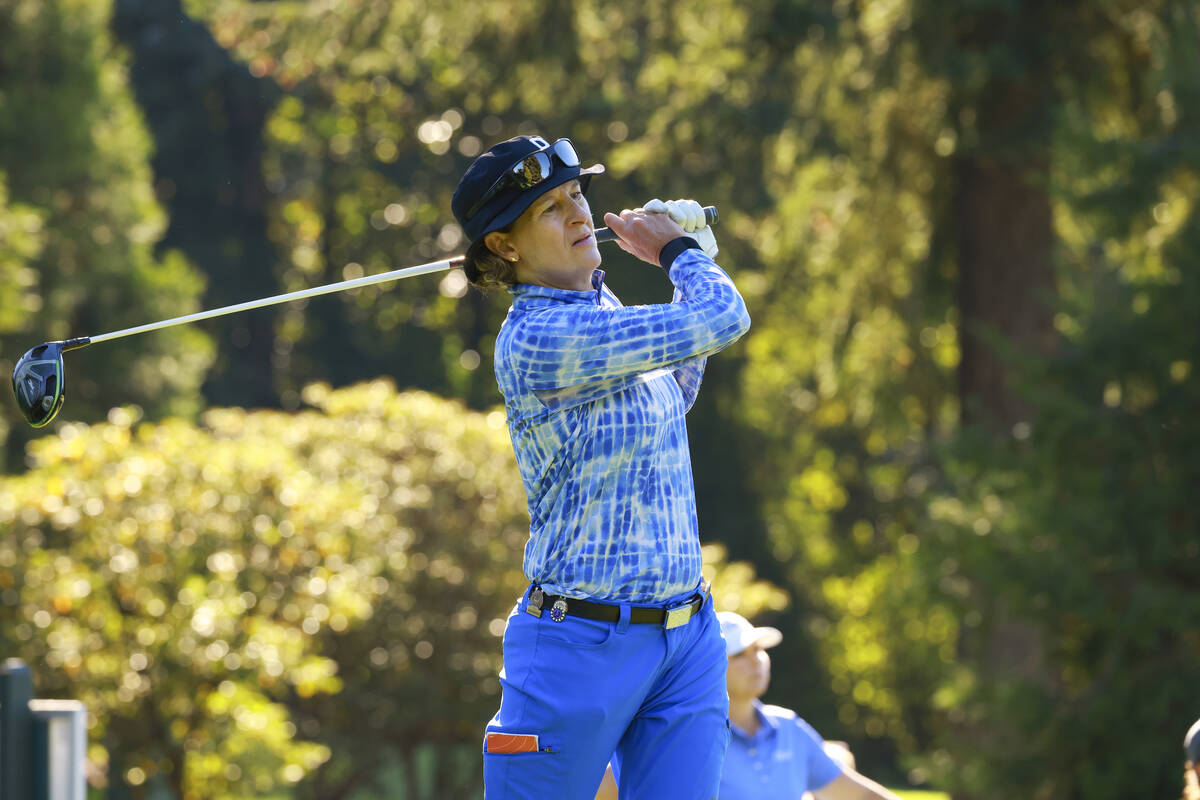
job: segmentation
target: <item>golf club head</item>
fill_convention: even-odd
[[[58,341],[44,343],[29,350],[18,360],[12,375],[14,395],[18,406],[30,425],[36,428],[44,427],[56,416],[64,402],[65,375],[62,354],[65,342]]]

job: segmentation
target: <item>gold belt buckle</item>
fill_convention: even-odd
[[[668,609],[667,609],[663,627],[669,630],[687,624],[691,619],[693,606],[690,602]]]

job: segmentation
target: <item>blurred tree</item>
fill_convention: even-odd
[[[391,715],[391,721],[435,737],[461,733],[453,713],[473,714],[474,729],[490,714],[499,650],[491,619],[502,619],[521,583],[510,554],[520,550],[524,510],[503,425],[429,396],[398,396],[381,383],[335,394],[315,387],[310,396],[321,408],[298,415],[210,411],[201,430],[182,422],[135,426],[129,412],[114,413],[112,424],[89,428],[75,424],[36,444],[34,470],[7,483],[3,492],[3,584],[5,649],[46,667],[37,674],[42,693],[68,692],[89,704],[105,742],[135,797],[161,772],[179,797],[265,797],[295,783],[330,757],[329,748],[313,740],[378,732],[379,715],[364,717],[359,709],[398,701],[420,702],[422,714]],[[373,677],[406,692],[377,695]],[[315,697],[350,688],[330,705]],[[476,705],[461,702],[466,691],[473,691]]]
[[[271,195],[269,234],[283,259],[278,280],[289,290],[441,258],[466,246],[448,210],[456,179],[484,146],[520,132],[571,136],[586,158],[608,162],[609,174],[591,184],[593,212],[637,206],[652,197],[698,196],[723,208],[722,259],[742,279],[753,266],[754,219],[770,196],[757,181],[736,179],[764,171],[756,126],[776,124],[791,95],[776,62],[788,44],[769,21],[760,23],[777,37],[771,50],[748,57],[744,50],[745,11],[732,2],[675,4],[585,3],[569,9],[554,1],[512,4],[371,2],[268,4],[229,0],[189,0],[184,9],[211,26],[214,37],[254,74],[273,79],[286,94],[266,124],[265,183]],[[508,300],[469,293],[462,273],[365,288],[279,309],[274,380],[285,406],[294,403],[300,384],[318,377],[339,385],[381,374],[409,386],[461,398],[474,408],[490,407],[498,398],[490,367],[494,337]],[[702,536],[728,545],[733,557],[753,559],[769,578],[785,575],[769,557],[755,493],[741,465],[755,456],[757,435],[739,422],[740,347],[712,360],[691,426]],[[610,283],[626,302],[665,301],[671,290],[662,274],[606,245],[605,264]],[[779,11],[775,24],[803,27],[809,14]],[[797,669],[797,686],[813,686],[812,673]],[[682,53],[681,57],[646,60],[646,52]]]
[[[967,797],[1124,798],[1132,795],[1173,796],[1180,791],[1173,750],[1194,712],[1189,689],[1200,677],[1200,640],[1191,621],[1200,609],[1200,545],[1193,496],[1200,478],[1195,427],[1187,420],[1200,390],[1193,367],[1200,355],[1200,275],[1184,265],[1200,243],[1200,228],[1191,190],[1200,175],[1195,160],[1163,176],[1161,203],[1147,220],[1107,244],[1128,254],[1119,268],[1102,267],[1091,274],[1096,283],[1085,304],[1068,303],[1059,314],[1066,340],[1063,354],[1035,370],[1037,420],[1023,436],[998,449],[993,441],[963,436],[942,458],[946,485],[930,493],[929,518],[919,551],[909,553],[905,584],[891,586],[880,599],[901,609],[930,596],[952,610],[942,626],[965,629],[946,659],[956,663],[952,676],[932,696],[935,712],[947,720],[925,762],[930,774],[958,785]],[[998,655],[994,630],[1016,618],[1036,635],[1034,648]],[[874,614],[882,625],[890,615]]]
[[[475,796],[480,784],[479,735],[498,702],[499,643],[510,607],[526,585],[518,564],[529,523],[501,412],[471,413],[456,403],[417,393],[397,394],[384,382],[335,391],[317,384],[304,392],[313,409],[294,414],[221,410],[207,412],[199,429],[183,421],[139,425],[130,410],[115,410],[108,425],[68,425],[33,446],[34,468],[0,488],[0,648],[35,665],[41,695],[66,694],[83,700],[95,716],[93,757],[110,762],[109,778],[139,799],[165,783],[177,798],[344,797],[355,788],[388,791],[382,768],[399,758],[413,798],[420,797],[414,756],[434,744],[442,749],[434,796]],[[758,580],[745,564],[727,564],[720,549],[707,548],[706,571],[718,578],[723,600],[750,613],[784,606],[786,596]],[[453,756],[468,745],[473,757],[458,765]]]
[[[0,171],[0,337],[20,333],[29,323],[30,319],[40,306],[41,299],[36,290],[37,274],[30,264],[41,251],[44,244],[43,219],[36,209],[23,204],[10,204],[4,174]],[[0,416],[0,441],[8,440],[10,421],[16,414]]]
[[[285,290],[435,258],[460,248],[462,234],[448,217],[453,180],[484,145],[522,131],[569,135],[610,173],[592,185],[596,211],[642,203],[649,196],[695,195],[722,208],[722,262],[731,268],[752,308],[754,334],[712,362],[692,427],[703,533],[795,590],[776,687],[824,731],[852,739],[860,758],[908,753],[913,776],[938,779],[964,795],[1126,797],[1147,792],[1145,774],[1172,775],[1166,743],[1114,722],[1136,702],[1115,676],[1143,673],[1157,681],[1146,716],[1170,709],[1168,676],[1194,645],[1185,635],[1169,641],[1161,664],[1148,654],[1190,607],[1183,493],[1195,484],[1180,407],[1191,397],[1196,126],[1190,111],[1200,93],[1195,5],[1177,0],[782,0],[428,5],[367,0],[307,3],[190,0],[183,5],[233,61],[215,51],[204,33],[154,5],[123,1],[120,29],[147,70],[137,74],[165,153],[206,152],[213,107],[251,111],[238,136],[263,130],[263,146],[247,146],[236,171],[249,201],[260,161],[266,199],[239,229],[237,215],[216,216],[280,256],[271,279]],[[315,377],[339,384],[381,374],[489,409],[497,399],[487,365],[505,300],[468,294],[458,273],[283,307],[272,321],[270,386],[285,407],[300,404],[300,386]],[[189,102],[177,118],[167,97],[186,88],[177,74],[159,74],[154,64],[214,64],[205,97],[225,85],[240,99]],[[605,251],[611,282],[628,302],[663,298],[661,274]],[[17,189],[11,173],[8,211],[45,232],[52,226],[50,204]],[[1114,756],[1094,776],[1061,767],[1083,743]],[[201,196],[220,198],[218,183],[182,170],[179,155],[163,156]],[[313,782],[334,786],[350,774],[335,756]],[[50,252],[38,232],[19,253]],[[453,646],[432,638],[433,659]]]
[[[692,426],[702,531],[773,576],[808,586],[789,622],[786,659],[796,667],[776,683],[824,729],[833,714],[809,637],[823,633],[822,618],[809,627],[806,611],[829,606],[819,589],[836,556],[838,570],[850,573],[888,549],[897,536],[881,519],[879,537],[859,526],[855,545],[843,547],[830,514],[844,505],[842,482],[860,481],[871,459],[928,424],[948,431],[957,417],[952,375],[958,361],[950,279],[934,278],[928,308],[913,293],[913,275],[928,257],[927,222],[920,218],[932,187],[921,178],[931,159],[905,160],[903,176],[869,161],[886,142],[895,97],[881,104],[860,130],[869,75],[858,43],[843,51],[824,37],[855,36],[848,8],[780,3],[581,3],[568,12],[558,3],[430,7],[410,3],[258,4],[232,0],[194,0],[185,7],[212,26],[215,38],[258,74],[271,76],[288,93],[268,125],[267,184],[279,189],[270,232],[280,252],[293,254],[281,280],[289,289],[396,266],[385,254],[408,247],[405,263],[426,260],[462,247],[461,234],[446,216],[454,179],[482,146],[518,132],[564,133],[608,163],[611,173],[592,185],[596,210],[638,205],[650,196],[696,195],[723,208],[722,257],[751,301],[757,334],[744,345],[712,361]],[[279,332],[295,373],[278,379],[294,386],[298,375],[327,375],[339,382],[384,371],[400,381],[490,405],[496,394],[486,366],[504,303],[467,294],[460,274],[437,284],[412,281],[284,310]],[[612,283],[628,302],[664,298],[663,277],[610,251],[605,257]],[[915,317],[942,337],[936,358],[905,349],[906,320]],[[849,523],[895,514],[864,487]],[[827,408],[813,418],[815,356]],[[790,498],[795,486],[819,499],[816,514]],[[809,253],[810,224],[827,237],[822,250]],[[768,543],[759,498],[776,518]],[[925,88],[913,113],[938,100],[936,91]],[[921,674],[936,683],[942,662],[935,660]],[[860,174],[845,155],[867,154]],[[742,385],[741,355],[755,359]],[[900,201],[905,213],[878,220]],[[877,430],[867,452],[867,428]],[[866,725],[843,715],[843,725]]]
[[[345,630],[323,625],[318,635],[321,649],[336,661],[346,688],[336,695],[294,698],[292,705],[300,731],[329,746],[332,759],[298,792],[299,796],[331,799],[377,784],[389,763],[402,763],[409,797],[418,797],[416,755],[433,746],[438,756],[435,796],[464,796],[476,793],[481,780],[478,744],[484,722],[494,713],[499,697],[500,639],[509,610],[525,586],[519,563],[529,524],[523,494],[501,412],[471,413],[456,403],[421,394],[396,395],[382,382],[332,393],[327,386],[310,386],[304,397],[328,415],[326,426],[299,447],[317,484],[348,481],[363,510],[346,523],[356,528],[347,556],[371,559],[369,584],[376,591],[367,618]],[[470,744],[475,758],[458,766],[453,758],[462,744]]]
[[[748,618],[753,618],[761,614],[786,610],[790,601],[788,593],[769,582],[759,579],[755,568],[750,563],[739,561],[729,562],[726,547],[719,544],[703,545],[704,575],[710,583],[714,605],[718,611],[734,611]]]
[[[0,326],[0,372],[8,376],[18,356],[41,341],[107,332],[192,311],[202,282],[176,251],[155,256],[151,250],[165,222],[152,194],[147,158],[151,147],[125,83],[125,65],[107,30],[111,4],[106,0],[64,3],[16,0],[0,5],[0,166],[7,199],[1,205],[5,230],[0,239],[6,290],[21,295],[6,298]],[[100,345],[83,356],[69,357],[67,393],[71,418],[100,420],[111,405],[134,402],[150,414],[191,413],[197,408],[197,387],[211,356],[206,337],[198,331],[180,329]],[[25,443],[34,435],[23,423],[5,431],[5,467],[18,467]]]
[[[1189,264],[1200,242],[1194,195],[1200,170],[1196,115],[1187,110],[1200,91],[1200,21],[1192,4],[1158,3],[1127,9],[1106,3],[1096,16],[1084,16],[1090,33],[1076,76],[1091,66],[1089,79],[1068,97],[1057,136],[1056,214],[1062,295],[1054,321],[1064,340],[1062,352],[1023,373],[1037,417],[1000,448],[964,436],[944,459],[951,498],[937,491],[932,509],[935,552],[962,562],[956,594],[976,610],[981,634],[964,638],[959,648],[974,674],[944,697],[958,718],[945,737],[966,754],[979,738],[960,734],[989,710],[987,725],[1001,746],[987,759],[966,758],[956,777],[973,796],[990,796],[998,785],[1019,796],[1101,798],[1172,796],[1180,790],[1170,749],[1193,712],[1184,698],[1196,677],[1197,642],[1187,632],[1200,599],[1196,586],[1196,523],[1191,496],[1198,479],[1193,427],[1184,422],[1197,390],[1192,367],[1200,353],[1197,273]],[[1038,636],[1022,659],[998,658],[988,629],[1017,618]]]
[[[839,722],[923,757],[906,760],[915,779],[934,778],[963,797],[1119,797],[1172,791],[1171,737],[1147,737],[1145,727],[1116,724],[1136,682],[1123,683],[1147,657],[1133,632],[1180,622],[1135,604],[1122,623],[1105,616],[1128,605],[1129,582],[1165,587],[1184,609],[1195,603],[1166,565],[1187,553],[1187,543],[1161,544],[1162,563],[1095,541],[1094,512],[1123,522],[1128,544],[1163,533],[1164,519],[1187,519],[1178,503],[1162,497],[1146,508],[1113,483],[1127,468],[1099,455],[1111,447],[1131,458],[1120,434],[1093,418],[1102,396],[1122,398],[1120,377],[1097,381],[1123,361],[1118,349],[1163,348],[1155,380],[1133,380],[1140,397],[1159,397],[1164,374],[1188,375],[1190,338],[1166,335],[1166,325],[1125,325],[1121,297],[1140,315],[1153,307],[1183,330],[1195,329],[1181,280],[1192,207],[1184,199],[1195,177],[1192,123],[1181,107],[1197,91],[1195,12],[1187,3],[973,4],[864,2],[831,4],[833,24],[813,29],[796,50],[795,115],[771,144],[776,158],[767,178],[779,200],[762,253],[769,281],[748,349],[746,408],[767,436],[762,481],[773,545],[823,614],[812,617],[838,701]],[[1128,468],[1148,460],[1190,486],[1191,466],[1164,442],[1149,438]],[[1162,717],[1180,683],[1166,677],[1191,644],[1172,649],[1150,706]],[[1119,588],[1101,580],[1082,553],[1129,564]],[[1112,755],[1100,765],[1081,756],[1080,739]],[[1087,469],[1078,460],[1087,430],[1097,437]],[[1081,629],[1088,645],[1065,651],[1062,636]],[[1101,681],[1088,659],[1101,654],[1109,666]],[[1115,764],[1137,762],[1141,777]]]
[[[548,12],[542,5],[487,7],[459,0],[432,8],[416,2],[267,5],[241,2],[189,2],[186,8],[209,23],[218,42],[256,74],[274,80],[287,94],[266,125],[266,184],[272,196],[269,236],[284,259],[277,280],[289,290],[433,260],[460,251],[466,244],[448,209],[456,178],[487,141],[533,129],[533,118],[548,130],[579,114],[578,97],[561,96],[561,110],[547,109],[542,95],[552,87],[514,82],[503,67],[512,51],[526,51],[531,38],[555,46],[546,63],[568,59],[572,44],[541,36]],[[444,276],[374,287],[283,308],[275,333],[280,358],[275,377],[285,401],[315,375],[339,385],[386,373],[402,384],[462,397],[474,407],[489,407],[497,398],[490,370],[484,369],[504,305],[469,293],[460,271]]]
[[[203,306],[214,308],[280,293],[276,273],[277,253],[267,237],[267,204],[270,196],[263,177],[264,123],[281,94],[273,82],[255,76],[215,42],[208,28],[183,15],[179,0],[118,0],[113,17],[113,30],[131,53],[131,83],[156,144],[152,163],[158,197],[170,214],[170,222],[155,247],[160,251],[173,248],[183,251],[208,277]],[[217,342],[217,358],[203,387],[205,399],[212,404],[278,408],[281,399],[272,377],[275,352],[274,326],[278,311],[272,308],[242,314],[212,324]]]
[[[954,262],[955,300],[960,323],[960,357],[957,374],[963,424],[980,423],[1003,433],[1032,415],[1012,383],[1012,351],[1024,356],[1048,356],[1055,340],[1051,321],[1057,296],[1053,251],[1055,241],[1050,190],[1055,118],[1065,96],[1093,78],[1087,45],[1112,34],[1110,20],[1086,14],[1090,2],[985,2],[971,8],[940,0],[915,0],[907,14],[910,33],[893,32],[895,45],[907,40],[916,45],[910,54],[901,46],[885,46],[885,87],[913,56],[929,80],[945,87],[938,139],[924,143],[926,155],[942,156],[950,163],[937,190],[945,199],[934,218],[945,252]],[[864,34],[887,35],[886,26],[863,14]],[[1068,30],[1085,43],[1077,50],[1062,47],[1061,35]]]
[[[747,103],[762,117],[776,116],[787,87],[775,86],[772,97],[756,98],[733,72],[742,64],[740,28],[714,25],[727,14],[742,18],[733,5],[682,4],[675,11],[632,3],[581,4],[570,11],[552,1],[486,7],[460,0],[432,8],[420,3],[255,4],[236,0],[192,0],[184,7],[209,23],[218,41],[256,74],[272,77],[287,93],[268,125],[267,185],[275,193],[270,234],[280,252],[292,255],[280,278],[288,290],[445,256],[466,246],[448,211],[455,180],[482,147],[520,132],[571,136],[587,158],[607,161],[611,173],[593,184],[590,196],[594,212],[637,206],[652,196],[699,195],[729,212],[720,234],[730,265],[751,254],[733,223],[743,207],[741,235],[767,195],[754,181],[735,181],[723,163],[703,154],[733,148],[756,175],[757,144],[743,130]],[[461,273],[371,288],[283,309],[276,348],[282,355],[277,376],[285,401],[302,381],[318,375],[337,384],[385,373],[403,384],[463,398],[473,407],[488,407],[498,399],[490,368],[493,339],[508,303],[468,292]],[[753,491],[737,466],[754,452],[754,439],[737,423],[738,349],[712,361],[692,427],[703,536],[727,542],[734,557],[756,559],[770,569]],[[671,290],[661,273],[606,247],[605,264],[611,283],[626,302],[664,301]],[[685,50],[684,62],[643,64],[645,51]],[[732,80],[747,98],[730,108],[722,94]],[[673,77],[689,75],[701,64],[704,78],[687,77],[688,91],[678,91]],[[617,46],[612,30],[637,34]],[[773,63],[766,56],[754,59],[760,70]],[[719,45],[716,72],[708,59]]]

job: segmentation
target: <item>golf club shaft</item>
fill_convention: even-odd
[[[69,340],[63,343],[63,351],[76,349],[92,344],[231,314],[322,295],[401,279],[419,275],[449,270],[461,265],[464,257],[460,255],[438,261],[297,291],[223,307],[142,325],[113,332]],[[608,228],[599,228],[594,233],[597,243],[615,240],[618,236]],[[714,224],[718,218],[717,208],[709,206],[704,208],[707,223]]]
[[[461,264],[464,257],[456,256],[451,258],[378,274],[241,303],[117,331],[89,337],[79,345],[101,342],[156,330],[283,303],[376,284],[429,273],[449,270]]]

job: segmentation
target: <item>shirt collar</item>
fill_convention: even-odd
[[[773,735],[779,730],[779,720],[764,713],[764,706],[761,701],[756,700],[751,704],[759,722],[759,728],[753,736],[749,736],[741,729],[735,725],[731,725],[731,730],[744,739],[753,740],[764,739]]]
[[[598,305],[600,302],[605,274],[603,270],[597,268],[592,275],[592,290],[583,291],[559,289],[533,284],[515,284],[509,290],[514,297],[514,306],[535,305],[543,305],[549,302]]]
[[[760,723],[773,729],[779,729],[779,722],[776,717],[766,714],[764,710],[765,706],[759,699],[753,702],[753,707],[759,719]]]

